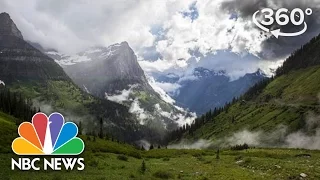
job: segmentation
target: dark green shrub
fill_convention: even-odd
[[[244,161],[245,164],[248,164],[252,162],[252,159],[250,158],[246,158]]]
[[[155,177],[162,179],[169,179],[174,177],[172,173],[162,170],[160,170],[156,172],[152,175]]]
[[[134,177],[135,179],[135,175],[134,174],[130,174],[129,178],[133,179]]]
[[[166,157],[167,158],[163,158],[163,161],[170,161],[170,158]]]
[[[238,161],[242,159],[242,156],[240,155],[235,157],[235,161]]]
[[[128,161],[128,157],[124,155],[118,155],[117,158],[118,160],[127,161]]]
[[[231,150],[242,150],[249,149],[249,148],[248,144],[245,143],[241,145],[236,145],[231,147]]]
[[[129,152],[128,155],[135,158],[139,159],[143,158],[142,157],[140,152],[132,151],[133,152]]]

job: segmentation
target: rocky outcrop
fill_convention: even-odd
[[[32,46],[27,43],[23,38],[20,31],[7,13],[1,13],[0,16],[0,78],[8,84],[17,81],[42,80],[55,79],[70,80],[66,74],[60,66],[52,59],[47,56]]]
[[[21,39],[23,39],[23,37],[21,33],[15,24],[7,13],[4,12],[0,14],[0,36],[13,36],[17,37]]]

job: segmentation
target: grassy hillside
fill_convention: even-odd
[[[63,80],[49,80],[45,82],[37,81],[22,81],[15,83],[11,83],[6,86],[13,92],[21,93],[25,97],[32,100],[35,107],[40,107],[40,110],[46,113],[49,113],[57,111],[65,115],[67,120],[82,121],[86,128],[85,127],[86,132],[92,132],[97,127],[99,118],[102,118],[106,124],[112,124],[115,126],[106,126],[104,130],[109,133],[121,140],[125,140],[129,141],[132,139],[139,137],[139,133],[132,132],[137,128],[135,119],[129,113],[127,107],[107,100],[97,98],[84,92],[73,83],[74,82]],[[123,129],[128,130],[123,133]]]
[[[246,180],[255,179],[299,179],[301,173],[307,174],[307,179],[320,179],[320,151],[286,149],[252,149],[240,151],[221,150],[217,159],[216,150],[186,150],[164,149],[156,149],[148,151],[144,151],[138,150],[132,146],[125,144],[121,144],[108,140],[84,136],[80,136],[85,142],[86,147],[84,153],[80,155],[85,159],[85,171],[79,171],[76,170],[70,171],[65,170],[61,171],[27,171],[11,170],[11,158],[19,158],[12,153],[10,148],[12,140],[17,137],[17,128],[14,122],[14,118],[3,113],[0,113],[0,148],[0,173],[1,179],[33,179],[38,180],[48,179],[52,180],[69,179],[89,179],[93,180],[112,179],[197,179],[201,180],[210,179],[242,179]],[[144,160],[145,162],[146,172],[140,171]]]
[[[296,51],[284,62],[282,66],[277,69],[275,78],[260,82],[248,90],[243,96],[215,112],[214,110],[213,116],[210,111],[207,113],[208,117],[201,117],[190,127],[185,130],[173,132],[173,139],[182,138],[192,139],[196,140],[201,138],[210,139],[225,138],[239,131],[246,130],[257,132],[275,132],[281,126],[286,128],[285,134],[293,132],[302,132],[308,135],[316,134],[320,127],[317,117],[320,112],[319,105],[320,81],[320,60],[319,56],[320,42],[320,34]],[[279,138],[278,143],[281,141]]]
[[[13,117],[3,113],[0,110],[0,132],[1,136],[0,141],[0,152],[6,152],[4,153],[11,152],[11,145],[10,145],[14,138],[16,138],[18,134],[17,132],[16,119]]]
[[[200,138],[211,139],[223,137],[230,135],[235,132],[245,129],[253,131],[264,130],[262,131],[271,132],[275,130],[277,126],[284,125],[288,127],[288,133],[296,131],[305,128],[308,113],[312,112],[316,114],[320,112],[318,101],[319,103],[318,94],[320,91],[320,66],[309,67],[309,68],[292,71],[276,78],[272,81],[256,96],[248,100],[240,100],[214,118],[205,125],[198,129],[192,134],[185,134],[185,137],[192,139],[198,139]]]

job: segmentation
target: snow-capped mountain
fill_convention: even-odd
[[[66,55],[53,51],[48,51],[47,54],[56,60],[55,61],[63,67],[66,72],[73,80],[77,85],[87,92],[98,97],[103,98],[123,104],[129,107],[131,113],[136,115],[140,124],[152,127],[158,130],[163,127],[161,131],[174,129],[180,125],[192,122],[196,115],[186,111],[174,105],[174,100],[161,89],[155,86],[151,77],[147,78],[139,64],[136,56],[126,41],[119,44],[115,44],[108,47],[95,47],[73,55]]]
[[[114,45],[107,47],[93,47],[88,49],[88,50],[72,55],[68,55],[57,52],[59,51],[53,50],[45,51],[47,52],[45,53],[57,61],[56,62],[62,66],[65,66],[77,64],[77,63],[82,62],[96,60],[100,60],[105,59],[112,55],[115,50],[116,52],[117,48],[117,47],[122,46],[119,44],[114,44]]]
[[[150,130],[145,127],[135,123],[137,120],[132,115],[127,107],[111,101],[94,97],[85,93],[79,89],[65,72],[61,66],[57,64],[54,60],[43,53],[44,49],[36,46],[36,44],[30,44],[24,40],[22,35],[12,19],[7,13],[0,13],[0,89],[5,87],[14,92],[18,92],[26,98],[32,99],[34,106],[47,114],[54,112],[60,112],[69,120],[73,119],[83,123],[83,130],[89,132],[94,131],[98,122],[101,118],[104,124],[103,131],[122,141],[134,142],[143,138],[162,139],[158,132],[150,133]]]

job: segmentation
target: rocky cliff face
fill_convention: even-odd
[[[77,54],[57,61],[59,63],[63,66],[65,70],[72,79],[81,87],[85,86],[87,91],[94,95],[101,97],[105,97],[105,93],[112,94],[120,90],[127,89],[130,87],[128,85],[139,84],[150,90],[151,88],[148,83],[143,71],[137,62],[137,58],[132,50],[129,46],[127,42],[123,42],[120,44],[116,44],[111,46],[107,48],[101,47],[96,48],[92,48],[86,51]]]
[[[33,47],[23,40],[23,37],[15,24],[7,13],[1,13],[0,16],[0,70],[0,78],[8,84],[12,82],[24,80],[37,80],[58,79],[62,79],[66,80],[69,79],[65,73],[54,60],[45,55],[38,50]]]
[[[20,32],[8,14],[2,13],[0,16],[0,88],[4,86],[14,92],[21,93],[25,97],[32,100],[34,105],[42,111],[48,114],[57,111],[63,114],[67,120],[82,121],[85,131],[95,133],[99,119],[103,119],[105,132],[120,140],[133,142],[145,137],[152,137],[155,141],[161,138],[159,134],[138,124],[136,118],[129,112],[129,108],[114,102],[104,99],[96,98],[83,91],[78,87],[74,83],[64,71],[62,67],[51,58],[26,42],[23,38]]]
[[[0,14],[0,35],[5,36],[13,36],[18,38],[23,39],[23,37],[21,33],[15,24],[11,19],[9,15],[9,14],[5,13],[5,12]]]
[[[130,112],[136,116],[140,124],[155,128],[160,131],[176,129],[178,124],[184,124],[187,122],[191,122],[194,117],[194,115],[187,112],[182,109],[177,107],[172,104],[173,100],[171,99],[167,101],[169,97],[155,91],[153,87],[149,83],[144,73],[137,60],[137,57],[126,41],[121,43],[112,45],[108,47],[99,47],[91,48],[83,52],[73,55],[64,55],[57,52],[46,52],[52,57],[61,65],[78,86],[89,93],[98,97],[107,99],[128,106]]]

